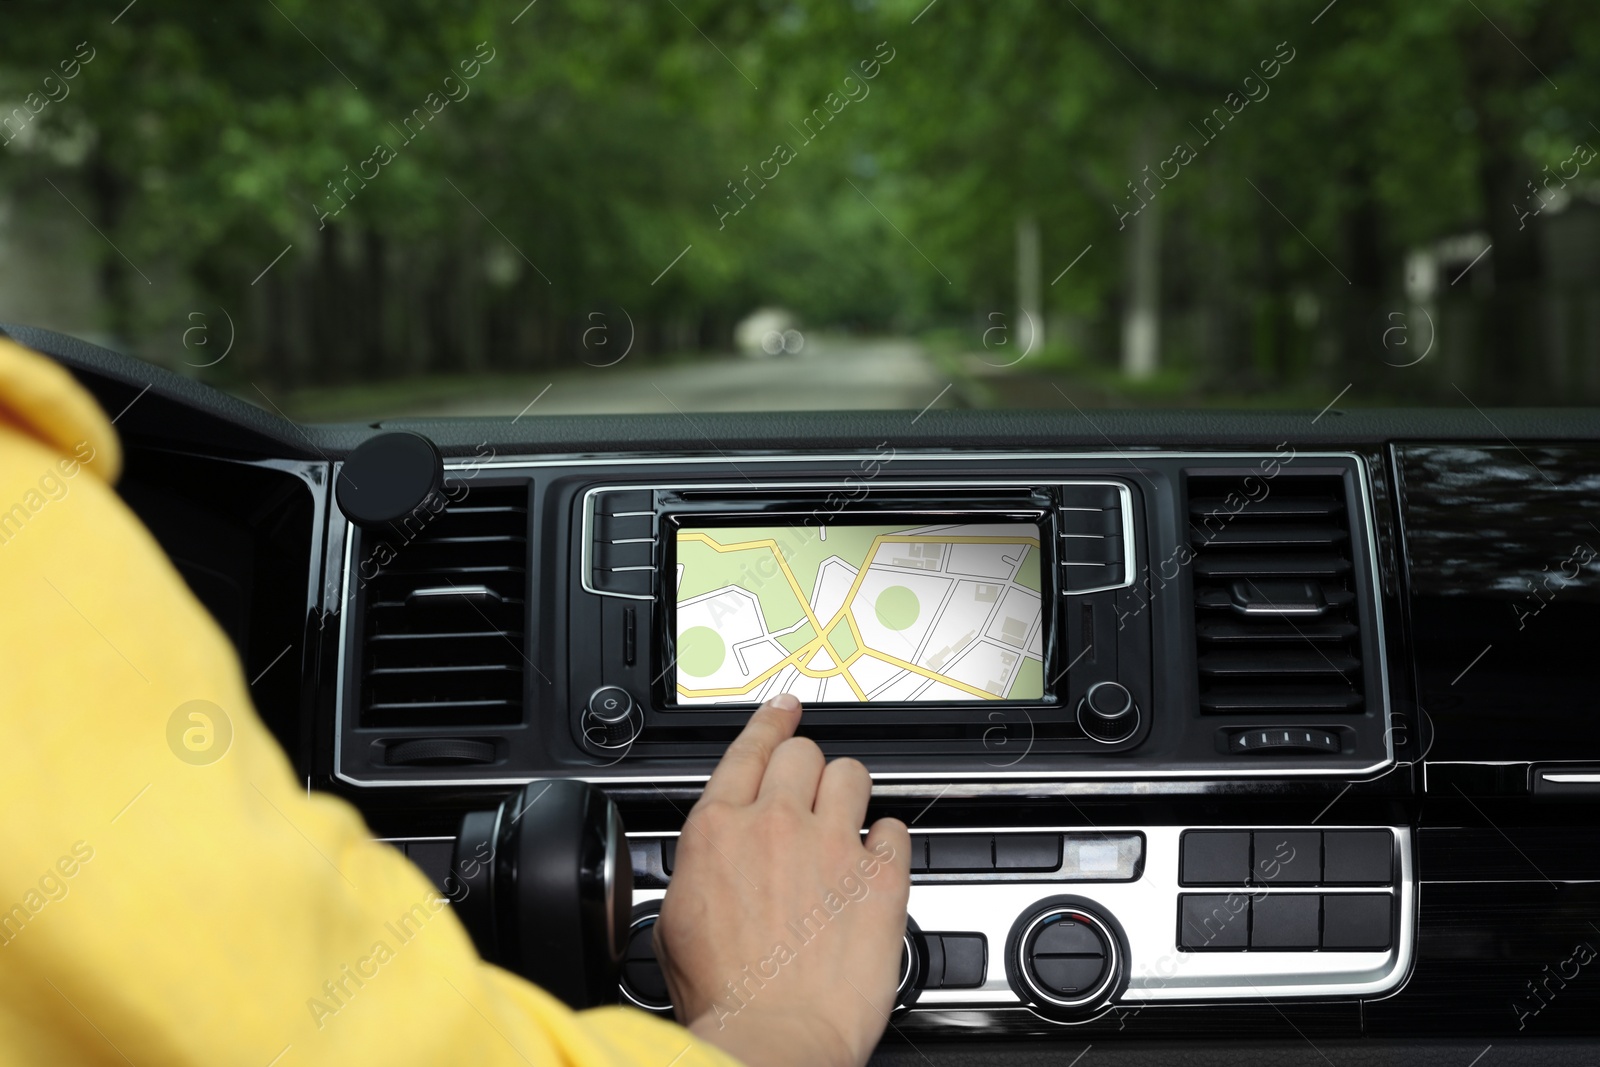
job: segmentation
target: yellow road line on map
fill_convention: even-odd
[[[870,648],[865,650],[865,654],[939,683],[953,687],[983,699],[992,700],[1002,699],[1001,697],[950,677],[933,673],[915,664]]]

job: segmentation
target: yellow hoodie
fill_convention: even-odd
[[[81,1065],[299,1067],[303,1065],[728,1065],[734,1062],[674,1025],[622,1007],[574,1013],[543,991],[479,959],[459,921],[422,874],[394,849],[374,843],[356,810],[338,798],[308,795],[255,712],[235,652],[152,538],[111,489],[121,467],[121,446],[106,415],[61,367],[0,338],[0,851],[0,1065]]]

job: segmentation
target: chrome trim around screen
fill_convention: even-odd
[[[1126,483],[1099,478],[1069,479],[1044,481],[942,479],[935,481],[886,481],[880,484],[887,489],[956,489],[975,488],[1030,489],[1038,487],[1075,486],[1106,486],[1118,490],[1125,566],[1128,576],[1123,582],[1065,592],[1065,596],[1079,596],[1127,588],[1135,584],[1132,575],[1136,558],[1136,537],[1131,519],[1133,494]],[[682,483],[670,485],[609,485],[590,488],[583,494],[580,551],[580,581],[584,591],[595,595],[654,602],[655,595],[628,594],[595,589],[591,584],[591,559],[595,496],[604,492],[704,490],[801,490],[850,488],[852,483],[840,481],[775,483]],[[906,514],[940,514],[978,518],[986,513],[981,506],[932,512],[913,507]],[[1058,544],[1051,555],[1059,560],[1061,548]],[[835,515],[863,514],[841,509]],[[659,533],[654,539],[637,539],[660,543]],[[739,514],[738,508],[730,508],[728,514]]]

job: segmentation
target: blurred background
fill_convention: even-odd
[[[0,321],[54,328],[143,357],[305,420],[364,420],[388,415],[946,407],[1548,405],[1600,403],[1600,6],[1589,0],[933,0],[392,0],[381,5],[305,0],[52,2],[0,1]]]

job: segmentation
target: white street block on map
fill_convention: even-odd
[[[1012,577],[1029,548],[1025,545],[982,543],[954,543],[949,546],[948,561],[946,567],[947,573],[1002,580],[1007,580]]]
[[[986,631],[986,636],[996,641],[1019,649],[1026,647],[1035,622],[1041,617],[1040,597],[1031,591],[1012,585],[1002,597]]]
[[[989,693],[996,698],[1003,697],[1018,663],[1022,657],[1020,651],[1001,647],[988,641],[979,641],[970,646],[960,658],[943,672],[948,677]]]

